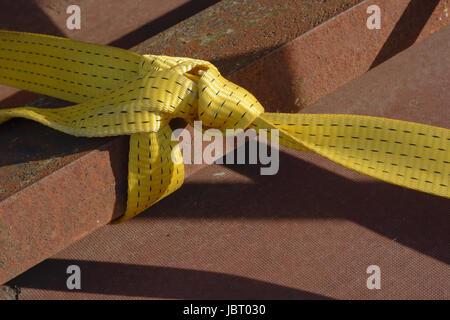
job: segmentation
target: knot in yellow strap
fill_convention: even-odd
[[[164,56],[144,55],[145,60],[143,63],[141,73],[143,82],[141,86],[144,91],[142,95],[147,97],[149,105],[158,107],[150,108],[152,112],[163,114],[170,118],[184,118],[190,123],[196,120],[202,121],[204,127],[220,129],[223,133],[227,129],[245,129],[260,115],[264,112],[264,109],[254,96],[246,90],[222,77],[220,73],[214,65],[206,61],[186,58],[177,58]],[[155,90],[160,91],[155,96]],[[158,97],[153,99],[150,97]]]
[[[280,144],[303,151],[314,152],[346,167],[387,182],[444,197],[450,198],[450,130],[426,125],[390,119],[353,115],[331,114],[291,114],[267,113],[253,95],[222,77],[215,66],[206,61],[187,58],[136,54],[125,50],[43,35],[0,31],[0,83],[78,103],[71,106],[58,109],[23,107],[0,110],[0,123],[15,117],[27,118],[72,135],[91,137],[130,135],[127,210],[118,221],[124,221],[138,214],[180,187],[184,178],[184,168],[178,142],[173,140],[169,121],[174,118],[183,118],[190,123],[200,119],[205,128],[215,128],[220,130],[253,128],[258,131],[263,130],[277,130]]]

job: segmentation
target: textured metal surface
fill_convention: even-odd
[[[412,299],[449,299],[450,259],[448,248],[449,238],[448,214],[450,206],[449,200],[390,185],[353,172],[315,155],[283,149],[280,155],[280,172],[274,176],[260,176],[258,165],[207,166],[189,177],[184,187],[146,212],[125,224],[104,227],[10,282],[21,288],[20,299],[65,298],[176,298],[199,299],[222,298],[259,298]],[[307,112],[328,113],[353,113],[396,118],[449,127],[448,104],[450,97],[450,56],[449,51],[450,27],[446,27],[432,36],[337,90],[310,107]],[[67,265],[79,264],[82,274],[82,290],[68,291],[65,286]],[[368,265],[378,265],[381,269],[381,290],[369,290],[366,286]]]
[[[127,171],[127,151],[126,136],[106,144],[65,166],[63,170],[58,170],[42,179],[40,183],[35,183],[0,202],[0,230],[2,246],[0,251],[1,269],[1,278],[6,279],[16,275],[18,271],[31,266],[55,252],[55,248],[62,248],[90,233],[100,226],[109,222],[114,214],[121,215],[125,209],[126,191],[126,175],[121,174]]]
[[[304,1],[288,0],[273,1],[269,0],[223,1],[205,11],[150,39],[141,43],[135,48],[138,53],[164,54],[178,56],[186,56],[208,60],[219,66],[222,73],[227,75],[249,64],[342,12],[363,1],[361,0],[350,0],[346,1],[336,0],[324,1],[308,0]]]
[[[1,251],[0,283],[19,273],[90,232],[119,212],[116,208],[121,208],[124,204],[122,184],[126,176],[126,164],[127,142],[124,138],[99,140],[77,139],[49,130],[25,120],[14,120],[7,124],[10,129],[5,135],[4,149],[11,150],[7,157],[2,158],[3,164],[0,168],[0,193],[3,193],[0,215],[8,216],[11,233],[2,232],[2,239],[17,239],[16,247]],[[288,41],[359,1],[349,1],[344,4],[340,1],[329,1],[321,5],[317,1],[242,2],[224,1],[134,48],[139,53],[162,53],[174,55],[186,55],[213,60],[226,75],[232,73],[235,80],[245,87],[258,91],[255,81],[245,74],[252,74],[252,67],[237,71]],[[314,55],[303,55],[303,63],[314,67],[303,71],[302,77],[313,79],[323,77],[320,71],[331,67],[340,56],[336,55],[334,60],[317,59]],[[103,169],[104,178],[100,179],[95,175],[83,174],[81,163],[92,163],[92,167],[120,169]],[[262,69],[255,64],[258,71],[257,77],[263,77],[279,82],[289,83],[291,68],[286,79],[274,77],[270,69]],[[291,85],[283,88],[285,95],[294,101],[314,92],[316,87],[312,86],[310,91],[295,91],[296,96],[292,96]],[[67,181],[76,192],[64,191],[72,195],[69,200],[58,184],[48,185],[49,178],[56,174],[55,182]],[[28,200],[20,215],[11,206],[18,195]],[[365,64],[353,73],[344,75],[340,81],[340,85],[367,70]],[[92,183],[103,196],[96,199],[96,205],[87,196],[93,192],[91,188],[85,188]],[[444,21],[442,4],[429,21]],[[44,226],[49,216],[59,216],[51,231]],[[322,94],[332,91],[338,86],[333,82],[325,83]],[[335,52],[345,52],[352,43],[343,41],[334,43],[342,46]],[[96,217],[87,209],[91,204],[103,208]],[[303,37],[309,37],[317,31],[325,35],[324,26],[306,34],[294,42],[299,43]],[[25,123],[29,129],[29,136],[23,137],[17,133]],[[293,62],[283,56],[274,57],[281,65]],[[351,38],[357,38],[351,32],[361,35],[360,30],[349,28],[346,35]],[[382,47],[386,37],[373,38],[378,48]],[[14,153],[17,136],[23,153]],[[104,150],[113,156],[98,156],[96,149]],[[75,173],[64,173],[69,163],[76,169]],[[27,220],[20,218],[32,214],[35,222],[27,224]],[[188,166],[187,171],[192,174],[202,166]],[[63,238],[63,230],[72,228],[74,232]],[[254,92],[264,103],[265,95],[260,92]],[[271,101],[266,101],[268,110],[275,109]],[[27,228],[28,240],[23,240],[22,232]],[[338,26],[331,24],[328,33],[334,32]],[[344,55],[345,59],[352,60],[360,56]],[[348,15],[362,8],[354,8],[343,15]],[[289,47],[288,45],[275,51],[275,55]],[[53,103],[44,98],[39,104]],[[72,214],[68,215],[64,208],[71,208]],[[46,140],[32,138],[37,136],[45,136]],[[73,202],[81,205],[73,210]],[[55,229],[58,236],[51,235]],[[60,240],[47,241],[53,237]],[[58,198],[55,190],[61,191]],[[401,19],[394,15],[390,19]],[[33,194],[39,190],[39,197]],[[387,21],[391,26],[395,22]],[[117,163],[111,160],[117,157]],[[67,184],[64,190],[70,190]],[[27,154],[32,160],[27,161]],[[368,5],[367,1],[360,6]],[[244,15],[237,14],[244,11]]]
[[[241,84],[255,94],[267,110],[282,112],[295,112],[310,105],[350,81],[356,78],[374,66],[393,56],[407,47],[449,24],[448,12],[450,5],[450,0],[441,1],[379,0],[377,1],[365,1],[344,14],[338,16],[302,36],[290,42],[272,54],[260,59],[232,77],[233,81]],[[368,15],[366,11],[369,4],[381,7],[381,30],[369,30],[366,25]]]
[[[14,288],[12,288],[8,286],[0,286],[0,300],[17,300],[18,298],[19,291]]]

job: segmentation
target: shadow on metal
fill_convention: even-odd
[[[382,182],[367,182],[350,180],[302,159],[280,151],[280,171],[274,176],[261,176],[259,165],[223,165],[225,170],[229,169],[253,182],[243,183],[222,184],[218,183],[200,184],[187,180],[181,189],[153,206],[133,219],[163,219],[262,219],[343,219],[353,221],[375,232],[424,254],[450,264],[450,256],[447,245],[450,240],[448,232],[448,216],[449,200]],[[311,155],[319,161],[321,156]],[[301,151],[295,154],[301,156]],[[248,158],[248,147],[246,148]]]
[[[11,281],[6,285],[24,288],[33,288],[45,290],[67,291],[66,280],[68,276],[65,272],[68,266],[75,265],[80,267],[82,274],[82,293],[136,297],[186,299],[331,299],[325,296],[280,285],[239,276],[214,272],[165,267],[114,263],[94,261],[64,260],[60,259],[48,259]]]
[[[413,45],[435,9],[441,0],[429,0],[425,1],[419,0],[411,0],[404,12],[392,31],[379,53],[370,67],[370,70],[404,50]]]
[[[43,33],[55,36],[64,36],[64,33],[53,22],[34,0],[16,0],[14,1],[2,1],[1,8],[2,6],[2,12],[9,14],[1,14],[0,29],[27,32]]]
[[[182,21],[199,12],[220,1],[221,0],[198,0],[194,1],[191,1],[150,22],[139,28],[109,43],[109,45],[127,49],[132,47]]]

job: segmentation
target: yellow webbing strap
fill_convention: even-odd
[[[279,129],[280,143],[288,147],[319,154],[346,167],[393,184],[449,198],[450,130],[416,123],[366,116],[330,114],[289,114],[267,113],[253,95],[222,77],[214,65],[206,61],[184,58],[136,54],[126,50],[37,34],[0,31],[0,83],[77,103],[72,106],[54,109],[23,107],[0,110],[0,123],[14,117],[27,118],[72,135],[90,137],[130,135],[127,210],[118,222],[131,218],[180,187],[183,181],[184,173],[181,153],[176,142],[171,141],[172,132],[168,124],[172,118],[183,118],[190,123],[201,119],[205,128],[230,129]]]

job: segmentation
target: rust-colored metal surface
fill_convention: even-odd
[[[288,0],[273,1],[269,0],[245,0],[241,1],[223,1],[205,11],[150,39],[141,43],[135,48],[138,53],[144,53],[163,54],[175,56],[187,56],[211,61],[220,67],[221,72],[228,75],[241,68],[252,63],[258,59],[308,31],[361,2],[363,0],[350,0],[346,1],[336,0],[322,1],[308,0],[304,1]]]
[[[123,184],[126,178],[127,143],[125,138],[107,139],[76,139],[24,120],[14,120],[7,124],[11,126],[5,139],[0,145],[11,151],[8,157],[3,158],[4,163],[0,168],[0,187],[3,191],[3,200],[0,204],[0,216],[8,216],[10,223],[8,233],[2,230],[2,239],[17,239],[16,243],[0,254],[0,284],[102,225],[121,212],[118,208],[123,208],[125,193]],[[226,75],[233,74],[233,79],[248,88],[258,85],[254,78],[247,76],[254,69],[245,67],[278,47],[359,1],[329,1],[323,4],[313,1],[280,1],[273,3],[268,1],[246,2],[224,1],[134,48],[139,53],[162,53],[174,55],[186,55],[213,60]],[[302,76],[306,79],[324,78],[323,72],[329,65],[350,63],[343,60],[359,58],[350,54],[343,57],[337,55],[322,60],[311,54],[302,56],[304,65],[315,66],[304,70]],[[436,6],[424,20],[433,22],[435,27],[422,32],[422,37],[449,22],[445,19],[446,1]],[[287,59],[290,55],[276,56],[283,50],[298,58],[292,51],[303,49],[289,44],[275,51],[273,58],[281,65],[297,66]],[[95,215],[85,209],[92,205],[89,196],[93,191],[88,187],[91,183],[102,197],[96,198],[98,208],[104,208]],[[23,154],[16,157],[13,147],[16,137],[22,138],[21,132],[26,125],[30,133],[22,142]],[[257,67],[257,77],[274,80],[274,84],[284,80],[279,76],[274,78],[271,70]],[[367,71],[365,62],[353,73],[345,74],[338,84],[340,85]],[[100,179],[94,174],[78,174],[91,163],[91,168],[102,167],[105,178]],[[25,211],[18,215],[12,208],[15,197],[20,196],[29,202],[20,210]],[[346,12],[343,16],[358,10],[359,14],[352,18],[365,21],[367,16],[359,6]],[[316,31],[326,35],[326,26],[314,29],[293,42],[298,43]],[[48,178],[54,175],[57,183],[68,180],[71,184],[61,188],[57,185],[48,185]],[[295,90],[294,101],[316,90],[312,85],[309,92]],[[322,94],[333,91],[337,86],[333,81],[325,84]],[[46,219],[59,214],[51,230],[46,228]],[[336,52],[345,52],[351,42],[335,42],[335,46],[342,45]],[[391,15],[387,23],[391,26],[402,19],[402,15]],[[374,37],[377,47],[382,50],[386,37]],[[360,30],[348,28],[347,33],[356,32],[347,36],[354,38],[361,34]],[[268,111],[277,108],[269,101],[265,101]],[[27,225],[26,215],[33,215],[34,222]],[[200,168],[188,166],[187,170],[190,175]],[[30,236],[24,242],[22,232],[26,228]],[[284,92],[292,97],[291,88],[296,84],[291,84]],[[23,252],[35,253],[29,257],[21,252],[22,245],[27,249]],[[65,236],[63,231],[70,227],[75,231]],[[75,173],[63,172],[72,165]],[[68,190],[70,185],[75,192],[69,190],[70,198],[62,190]],[[329,33],[340,25],[330,24]],[[32,138],[46,134],[46,140]],[[39,190],[39,202],[32,194]],[[374,1],[365,1],[360,6],[367,6]],[[64,208],[71,208],[73,213],[68,215]],[[26,160],[26,155],[32,155],[35,160]],[[38,104],[49,104],[48,100],[44,99]],[[44,147],[42,141],[53,141]],[[61,190],[58,199],[54,190]],[[286,70],[286,79],[291,77]],[[245,12],[241,16],[235,12]]]
[[[19,290],[17,290],[8,286],[0,286],[0,300],[17,300],[18,298]]]
[[[301,37],[288,43],[278,50],[248,66],[238,74],[234,75],[231,79],[246,86],[259,99],[266,109],[281,112],[295,112],[312,104],[346,83],[356,78],[370,69],[432,33],[449,24],[448,13],[450,1],[373,0],[363,2],[344,14],[339,15]],[[381,12],[381,29],[369,30],[365,24],[369,15],[366,11],[369,5],[379,5]]]
[[[449,200],[391,185],[351,171],[318,156],[283,148],[280,157],[280,172],[273,176],[261,176],[257,165],[206,166],[188,178],[183,188],[127,223],[103,227],[8,283],[22,288],[18,299],[119,298],[172,298],[205,299],[219,298],[358,299],[450,299],[450,270],[448,213],[450,206]],[[450,27],[446,27],[355,80],[345,85],[308,108],[309,113],[350,113],[389,117],[449,127],[448,107],[450,80]],[[73,263],[81,267],[82,290],[66,290],[66,268]],[[365,284],[369,275],[366,271],[369,265],[378,265],[381,271],[381,290],[369,290]]]
[[[95,150],[90,151],[89,156],[83,156],[73,162],[45,177],[38,183],[33,184],[9,197],[0,203],[0,225],[1,243],[2,279],[10,278],[16,275],[17,271],[29,267],[55,252],[55,248],[62,248],[90,233],[97,228],[109,222],[114,214],[121,215],[125,209],[124,204],[126,200],[126,175],[122,174],[127,171],[128,150],[126,146],[126,136],[119,139],[113,140]]]

